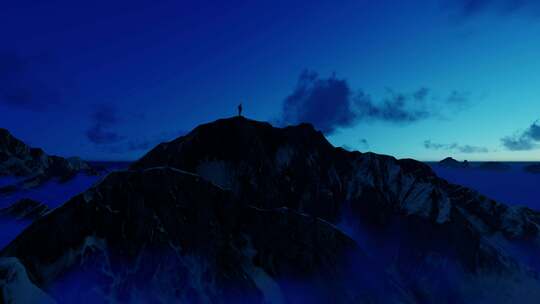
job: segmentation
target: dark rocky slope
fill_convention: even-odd
[[[135,170],[156,167],[167,166],[194,173],[225,189],[229,189],[240,199],[247,199],[259,207],[271,208],[284,206],[337,223],[343,218],[345,210],[350,209],[362,217],[362,212],[373,213],[380,216],[369,216],[369,221],[385,223],[384,215],[394,214],[406,217],[413,215],[434,224],[455,224],[459,215],[470,218],[466,222],[472,222],[472,216],[490,228],[488,232],[502,231],[509,238],[526,238],[539,236],[533,225],[524,231],[505,222],[505,217],[511,217],[509,213],[538,214],[530,209],[509,207],[489,199],[467,188],[451,184],[436,176],[428,165],[409,159],[398,160],[393,157],[371,153],[350,152],[332,146],[321,133],[308,124],[284,128],[275,128],[268,124],[239,117],[221,120],[198,127],[188,134],[170,142],[160,144],[131,166]],[[536,224],[536,219],[533,215],[531,222]]]
[[[34,220],[44,215],[49,211],[49,207],[42,203],[29,199],[25,198],[18,201],[14,203],[8,207],[0,209],[0,217],[4,217],[25,220]]]
[[[437,177],[427,165],[410,159],[398,160],[392,157],[370,153],[348,152],[330,145],[322,134],[307,124],[279,129],[268,124],[240,118],[222,120],[199,126],[190,133],[173,141],[159,145],[133,165],[133,169],[168,166],[195,173],[220,186],[231,190],[238,199],[249,200],[263,209],[283,206],[339,224],[345,224],[366,244],[379,247],[381,239],[389,249],[382,256],[391,256],[384,263],[398,272],[398,276],[410,276],[411,271],[423,266],[434,272],[435,282],[446,269],[439,269],[432,264],[447,262],[456,263],[456,268],[468,274],[487,276],[506,275],[539,270],[537,259],[519,259],[509,247],[528,245],[527,253],[538,249],[540,214],[527,208],[509,207],[489,199],[469,189],[451,184]],[[430,294],[424,294],[426,287],[410,277],[420,300],[430,298]],[[452,289],[448,282],[440,282],[441,288]],[[380,255],[381,251],[373,250],[375,255]]]
[[[313,301],[320,303],[349,303],[359,296],[367,300],[375,300],[376,293],[363,287],[342,283],[348,280],[359,280],[362,275],[349,271],[348,256],[363,257],[353,241],[331,225],[321,220],[286,209],[263,210],[233,198],[231,194],[195,175],[170,168],[155,168],[136,172],[119,172],[110,174],[103,182],[39,219],[3,250],[2,255],[17,257],[26,268],[32,281],[46,290],[70,273],[82,273],[100,278],[79,292],[97,289],[121,302],[133,301],[133,289],[143,293],[136,297],[148,296],[145,292],[191,303],[262,303],[264,299],[271,302],[286,300],[291,303],[309,300],[291,290],[296,282],[309,290]],[[388,285],[387,292],[389,299],[400,294]],[[373,272],[368,279],[383,283]]]

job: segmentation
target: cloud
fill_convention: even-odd
[[[513,151],[524,151],[537,149],[539,147],[540,137],[540,126],[538,121],[534,121],[526,130],[518,132],[511,136],[508,136],[501,138],[502,145],[507,149]]]
[[[86,135],[89,140],[93,143],[98,145],[118,143],[125,138],[111,129],[118,124],[120,120],[117,112],[115,108],[109,105],[103,104],[97,106],[93,113],[91,117],[92,123],[91,127],[86,131]]]
[[[425,149],[434,150],[441,150],[468,154],[473,153],[488,153],[489,149],[485,147],[476,146],[468,145],[459,145],[458,143],[446,144],[436,143],[429,140],[425,140],[423,144]]]
[[[116,143],[124,139],[124,137],[119,135],[115,132],[106,130],[105,126],[99,125],[95,125],[87,130],[86,134],[88,139],[95,144],[107,144]]]
[[[156,146],[157,144],[174,139],[187,134],[186,130],[178,130],[173,132],[162,132],[148,138],[132,140],[127,141],[125,145],[125,150],[130,151],[141,151],[148,150]]]
[[[387,97],[383,99],[380,103],[374,103],[370,96],[361,92],[355,97],[354,104],[357,110],[357,117],[366,120],[378,120],[396,123],[409,123],[429,118],[433,113],[427,107],[426,99],[429,92],[426,88],[422,88],[411,94],[396,93],[390,90]]]
[[[526,12],[531,14],[531,16],[537,16],[540,11],[540,2],[536,0],[444,0],[442,1],[444,9],[451,9],[460,17],[466,18],[478,15],[482,13],[490,11],[506,15],[518,12]]]
[[[324,133],[332,133],[338,128],[345,127],[349,127],[355,124],[357,116],[353,111],[351,97],[352,93],[346,81],[338,79],[333,76],[326,79],[320,79],[317,73],[309,71],[305,71],[300,75],[295,91],[285,99],[283,106],[283,122],[288,123],[311,122]]]
[[[536,148],[536,147],[534,143],[530,138],[523,136],[509,136],[501,138],[501,141],[504,147],[509,150],[514,151],[521,151],[532,150]]]
[[[63,104],[63,97],[65,90],[69,86],[57,73],[59,69],[50,65],[51,60],[45,56],[22,56],[15,52],[0,52],[0,103],[12,107],[21,109],[37,111],[55,105]]]
[[[160,140],[155,140],[157,139],[151,140],[146,140],[148,139],[140,141],[141,140],[136,140],[128,141],[126,146],[126,150],[130,151],[134,151],[147,150],[151,148],[160,142]]]
[[[526,132],[527,135],[532,139],[536,141],[540,141],[540,126],[538,123],[538,121],[535,121],[529,128]]]
[[[453,109],[458,111],[466,108],[469,106],[469,102],[471,98],[471,96],[470,92],[454,90],[446,97],[445,101],[446,103],[447,104],[454,108]]]
[[[91,125],[86,131],[85,135],[89,141],[97,146],[102,150],[110,153],[119,154],[142,151],[146,151],[152,148],[161,142],[186,134],[183,130],[171,132],[164,132],[148,137],[128,138],[114,130],[121,124],[132,119],[143,120],[145,115],[137,114],[125,114],[121,116],[116,107],[109,104],[97,104],[91,114]]]
[[[120,154],[123,153],[132,152],[147,151],[151,149],[161,142],[165,142],[183,135],[187,133],[187,132],[181,130],[174,132],[162,132],[156,135],[149,138],[138,139],[134,139],[126,140],[116,144],[111,145],[107,147],[107,151]]]
[[[359,140],[360,145],[364,148],[367,149],[369,149],[370,146],[368,140],[364,138],[363,138]]]
[[[393,123],[411,123],[442,115],[440,107],[442,104],[442,110],[462,108],[468,101],[468,95],[455,91],[447,98],[441,99],[432,95],[430,89],[423,87],[410,93],[400,93],[388,90],[386,95],[381,101],[376,102],[367,94],[360,90],[354,95],[346,80],[336,78],[334,75],[328,78],[320,78],[317,73],[310,71],[304,71],[300,76],[296,87],[292,94],[287,97],[283,103],[281,123],[288,124],[297,124],[303,122],[311,123],[325,134],[330,134],[341,128],[354,127],[359,121],[381,121]],[[432,103],[437,101],[437,105]]]

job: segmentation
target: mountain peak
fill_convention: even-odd
[[[254,120],[241,116],[235,116],[233,117],[220,119],[197,126],[191,133],[203,132],[214,133],[208,135],[219,135],[228,134],[236,136],[245,136],[266,135],[266,132],[274,132],[272,130],[281,130],[289,133],[307,136],[311,139],[323,140],[326,141],[323,133],[315,129],[313,125],[309,123],[301,123],[297,125],[287,126],[282,128],[274,126],[268,122]]]

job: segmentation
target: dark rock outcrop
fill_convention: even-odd
[[[34,220],[40,217],[49,211],[48,206],[42,203],[35,201],[31,199],[21,199],[10,206],[2,209],[0,209],[0,216],[5,217],[26,220]]]
[[[307,124],[279,129],[268,124],[241,118],[233,118],[202,125],[183,137],[159,145],[132,165],[132,169],[141,169],[159,166],[168,166],[195,173],[223,188],[230,189],[238,199],[247,200],[262,208],[273,208],[282,206],[318,217],[337,224],[349,221],[363,231],[369,231],[365,237],[379,243],[382,238],[391,244],[399,243],[400,256],[395,267],[404,274],[416,267],[431,267],[425,262],[435,255],[441,260],[451,260],[467,273],[484,273],[496,274],[520,272],[519,262],[506,251],[494,247],[490,239],[502,235],[509,243],[526,242],[538,251],[539,230],[540,224],[536,212],[526,209],[505,206],[466,188],[450,184],[436,176],[428,165],[409,159],[398,160],[392,157],[370,153],[350,152],[332,146],[320,133]]]
[[[47,155],[41,148],[32,148],[10,134],[8,130],[0,128],[0,176],[18,176],[27,178],[18,184],[1,187],[0,192],[9,192],[21,188],[28,188],[36,186],[52,178],[57,178],[61,181],[68,180],[78,173],[83,172],[90,174],[96,173],[88,164],[79,158],[75,157],[66,159],[62,157],[51,155]]]
[[[447,157],[439,162],[439,166],[449,168],[469,168],[469,164],[467,160],[460,162],[451,157]]]

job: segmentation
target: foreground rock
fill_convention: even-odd
[[[52,155],[47,155],[41,148],[32,148],[13,136],[5,129],[0,129],[0,176],[18,176],[27,178],[16,186],[7,186],[0,189],[0,192],[9,192],[14,190],[19,187],[29,188],[40,184],[52,178],[57,178],[63,181],[68,180],[80,172],[92,174],[96,173],[87,163],[76,157],[72,158],[64,158]]]
[[[18,201],[10,206],[6,208],[0,209],[0,217],[5,217],[23,220],[34,220],[46,214],[49,210],[48,206],[42,203],[29,199],[24,198]]]
[[[378,294],[364,287],[343,283],[350,279],[361,284],[362,276],[350,270],[349,256],[364,257],[353,241],[331,225],[321,220],[286,209],[264,210],[250,206],[248,202],[234,200],[232,194],[194,175],[170,168],[156,168],[137,172],[115,172],[106,177],[103,182],[36,221],[3,250],[2,255],[17,257],[24,265],[35,283],[55,296],[54,286],[60,281],[70,281],[70,277],[98,278],[77,292],[86,297],[92,298],[95,289],[120,302],[128,302],[136,298],[144,302],[158,295],[167,301],[183,301],[189,303],[261,303],[265,301],[272,303],[288,302],[349,303],[358,297],[375,301]],[[385,286],[374,271],[367,276],[381,286]],[[387,292],[388,298],[398,297],[398,292],[388,285]],[[297,294],[298,287],[311,292]]]
[[[202,125],[183,137],[159,145],[133,165],[133,170],[161,166],[168,166],[195,173],[223,188],[230,189],[237,199],[249,201],[261,208],[273,208],[282,206],[318,217],[342,226],[374,256],[380,258],[381,267],[395,272],[398,279],[414,293],[418,301],[439,301],[442,295],[452,298],[469,297],[463,287],[466,277],[474,281],[493,278],[527,277],[537,284],[536,278],[540,263],[532,252],[538,251],[540,219],[537,212],[524,208],[512,208],[489,199],[469,189],[451,184],[437,177],[427,165],[410,159],[398,160],[392,157],[370,153],[348,152],[330,145],[321,133],[306,124],[279,129],[268,124],[234,117]],[[498,292],[511,293],[498,286]],[[496,294],[493,287],[485,293]],[[482,297],[479,287],[476,296]],[[517,253],[517,247],[525,251]],[[413,275],[419,268],[422,272]]]

